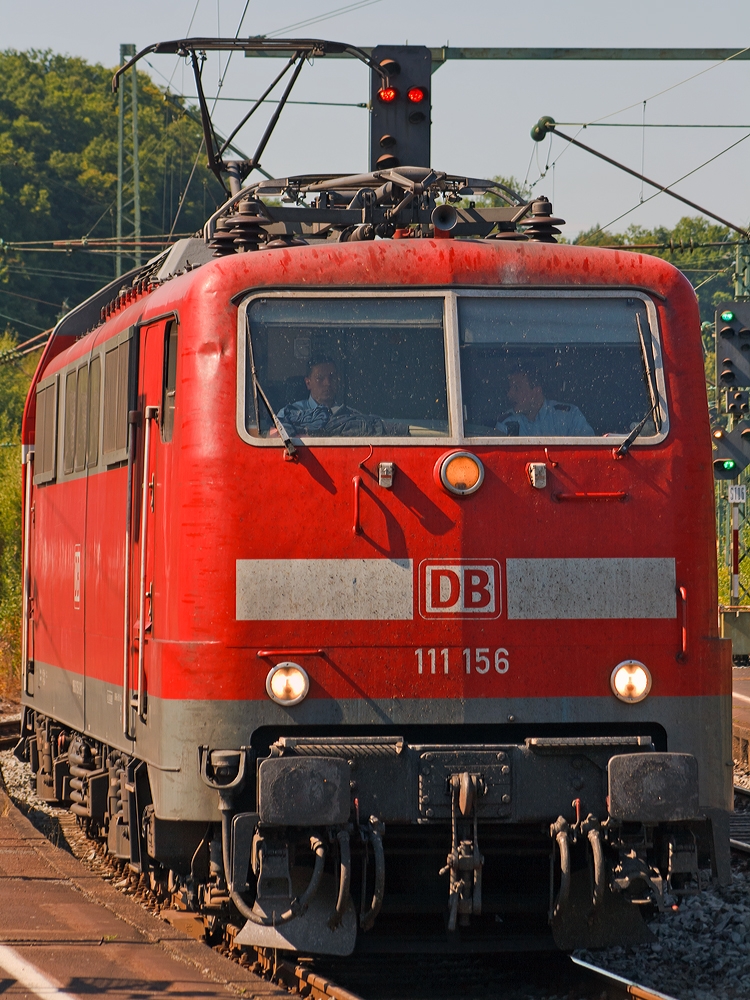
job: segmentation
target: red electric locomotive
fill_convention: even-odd
[[[491,209],[462,206],[494,185],[421,168],[394,168],[354,177],[303,177],[257,183],[237,191],[197,238],[183,241],[63,318],[39,365],[24,416],[25,521],[24,721],[20,751],[32,762],[40,795],[69,805],[133,869],[166,881],[180,905],[243,924],[235,943],[334,954],[366,949],[495,950],[556,941],[562,948],[644,940],[643,908],[698,889],[702,855],[728,880],[728,813],[731,806],[730,653],[718,634],[711,450],[697,307],[691,285],[673,266],[647,255],[555,244],[550,202]]]

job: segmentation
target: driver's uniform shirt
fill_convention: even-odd
[[[495,428],[509,436],[532,437],[567,436],[595,436],[595,433],[578,407],[572,404],[562,403],[552,400],[545,400],[533,421],[523,414],[509,411],[500,417]]]
[[[312,436],[315,431],[320,431],[325,428],[332,416],[339,414],[357,413],[344,404],[336,404],[332,407],[327,407],[316,402],[311,395],[306,399],[288,404],[278,411],[277,416],[291,436],[307,435]]]

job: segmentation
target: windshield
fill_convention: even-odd
[[[263,400],[264,393],[286,431],[292,437],[375,437],[446,436],[449,431],[442,296],[405,298],[384,296],[368,298],[259,298],[248,309],[246,401],[246,429],[252,436],[273,437],[279,433]]]
[[[358,438],[367,442],[381,437],[401,441],[450,437],[452,441],[524,439],[539,442],[567,439],[589,444],[608,437],[626,438],[634,429],[642,441],[661,432],[665,409],[660,357],[654,309],[643,297],[616,292],[458,291],[445,289],[420,293],[267,293],[248,300],[241,330],[243,356],[240,367],[239,428],[245,440]]]
[[[658,402],[653,373],[652,338],[644,302],[638,299],[606,297],[461,297],[458,301],[462,393],[464,409],[464,432],[466,436],[534,437],[595,437],[628,434]],[[654,418],[647,419],[642,432],[646,436],[655,434]]]

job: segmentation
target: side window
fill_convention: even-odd
[[[76,415],[77,407],[76,403],[77,377],[76,369],[67,373],[65,381],[64,437],[63,452],[63,470],[65,474],[72,473],[74,468],[76,433]]]
[[[52,381],[37,388],[36,397],[35,444],[34,467],[34,485],[55,481],[57,415],[57,393],[58,379],[55,375]]]
[[[128,412],[131,407],[132,387],[132,371],[134,367],[132,329],[114,340],[113,344],[105,351],[104,366],[104,386],[103,397],[104,419],[102,451],[106,464],[111,465],[127,459]]]
[[[162,407],[162,440],[167,443],[172,439],[174,423],[176,388],[176,374],[178,335],[178,325],[176,321],[172,321],[167,324],[165,335],[164,370],[164,385]]]
[[[87,462],[90,469],[98,464],[99,446],[99,427],[101,376],[101,357],[96,355],[91,362],[89,373],[89,401],[88,424],[88,451]]]
[[[78,472],[84,470],[86,466],[87,427],[89,387],[89,373],[88,364],[78,368],[77,387],[76,426],[74,471]]]

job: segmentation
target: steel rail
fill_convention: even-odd
[[[637,1000],[675,1000],[666,994],[640,985],[632,981],[570,955],[571,962],[585,971],[596,980],[607,986],[606,994],[609,1000],[619,1000],[619,998],[637,998]]]
[[[731,849],[744,854],[750,854],[750,843],[744,840],[739,840],[735,837],[731,836],[732,833],[731,826],[732,817],[730,817],[730,839],[729,841]],[[744,798],[750,798],[750,789],[733,784],[733,794],[738,795]],[[732,698],[738,698],[735,693]],[[736,829],[734,832],[737,833]]]

